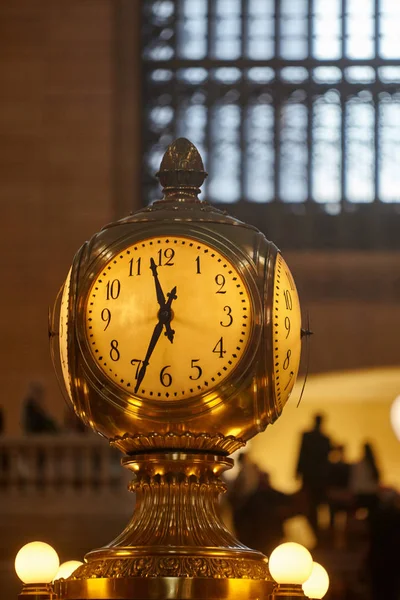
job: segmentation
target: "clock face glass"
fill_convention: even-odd
[[[280,410],[282,410],[290,395],[297,377],[299,367],[301,351],[301,314],[297,290],[292,276],[286,263],[279,253],[276,260],[274,280],[273,329],[274,370],[275,396]]]
[[[95,279],[88,294],[85,311],[86,333],[92,356],[105,375],[128,393],[140,398],[167,401],[189,398],[211,391],[225,380],[239,362],[246,349],[252,329],[252,313],[249,292],[239,272],[224,255],[204,243],[182,236],[162,236],[142,240],[128,247],[110,259]]]
[[[68,341],[68,304],[70,288],[71,268],[64,285],[61,299],[59,321],[59,343],[60,359],[63,377],[68,395],[70,399],[72,398],[71,391],[70,378],[68,364],[68,351],[67,347]]]

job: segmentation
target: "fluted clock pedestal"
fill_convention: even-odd
[[[136,504],[132,520],[118,538],[104,548],[90,552],[85,558],[88,563],[82,566],[63,584],[62,595],[70,599],[99,598],[136,598],[158,600],[170,598],[186,600],[203,599],[250,599],[266,598],[272,590],[273,585],[268,569],[267,559],[261,553],[249,549],[236,540],[223,523],[219,515],[219,496],[226,490],[220,476],[225,470],[231,468],[233,461],[227,457],[191,452],[169,452],[140,454],[123,458],[123,464],[135,474],[130,489],[136,493]]]

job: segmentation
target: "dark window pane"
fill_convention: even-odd
[[[400,161],[400,94],[391,95],[387,93],[383,93],[380,98],[378,115],[379,121],[379,154],[378,158],[379,162],[379,197],[382,202],[400,202],[400,171],[399,167]]]
[[[317,97],[313,102],[312,152],[312,199],[319,203],[339,203],[341,199],[341,121],[342,117],[341,112],[340,97],[337,91],[330,90],[322,96]]]
[[[375,197],[374,173],[375,155],[374,129],[375,125],[375,112],[371,92],[362,92],[356,96],[350,98],[346,104],[346,146],[345,197],[350,202],[372,202]]]

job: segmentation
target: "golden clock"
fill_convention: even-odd
[[[218,518],[218,498],[222,488],[219,475],[233,464],[228,456],[279,417],[295,383],[299,366],[301,337],[300,307],[294,280],[278,249],[259,230],[197,199],[206,174],[198,151],[188,140],[178,139],[167,149],[158,174],[165,193],[163,199],[103,228],[79,249],[55,306],[51,326],[51,343],[55,365],[74,410],[83,420],[125,454],[123,464],[133,471],[137,501],[132,520],[123,533],[105,548],[91,552],[66,586],[66,599],[103,597],[147,600],[221,598],[244,597],[254,600],[267,596],[273,590],[265,556],[240,544]]]
[[[190,237],[178,235],[145,238],[129,245],[111,257],[94,279],[87,297],[85,313],[86,336],[92,356],[101,372],[126,392],[141,399],[170,401],[183,400],[211,392],[229,376],[242,359],[251,337],[253,324],[253,304],[245,280],[230,260],[213,246]]]

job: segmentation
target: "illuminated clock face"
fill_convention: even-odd
[[[59,343],[60,359],[63,377],[69,398],[72,400],[71,389],[68,360],[68,304],[70,288],[71,268],[64,284],[61,300],[59,320]]]
[[[297,377],[299,367],[301,350],[301,314],[297,290],[292,276],[286,263],[280,254],[278,254],[275,269],[274,282],[273,325],[274,375],[275,396],[280,411],[287,402]]]
[[[88,294],[85,311],[86,333],[93,359],[106,376],[131,395],[139,398],[168,401],[179,400],[210,392],[224,381],[238,365],[245,351],[252,332],[252,306],[248,289],[239,272],[224,255],[204,243],[182,236],[161,236],[143,240],[126,248],[109,260],[95,279]]]

